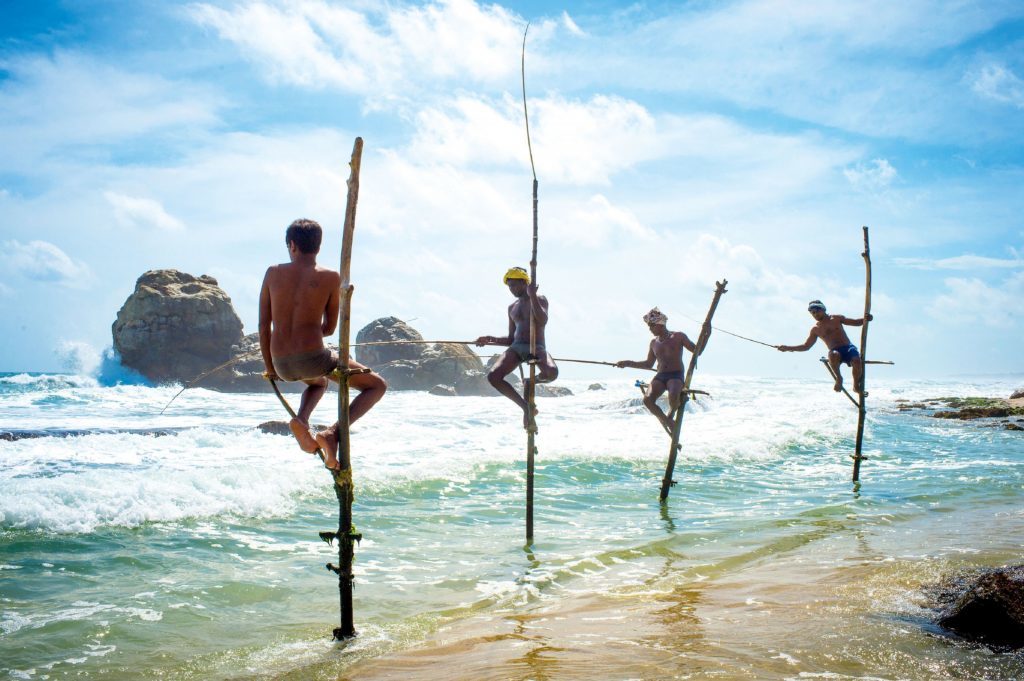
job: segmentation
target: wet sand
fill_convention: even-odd
[[[1024,656],[997,655],[949,636],[932,624],[935,614],[927,589],[950,573],[980,565],[999,565],[1020,558],[1011,539],[966,557],[947,543],[945,555],[928,555],[907,543],[908,527],[882,539],[859,532],[842,533],[842,527],[827,522],[819,535],[754,549],[747,555],[704,567],[685,566],[670,557],[655,582],[600,595],[561,596],[551,608],[540,603],[507,612],[481,615],[441,626],[422,646],[360,663],[338,678],[354,681],[390,679],[431,680],[758,679],[831,678],[933,679],[958,678],[1015,679],[1024,677]],[[1004,531],[1024,532],[1024,517],[1001,514],[996,522]]]

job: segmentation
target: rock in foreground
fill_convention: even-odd
[[[1013,566],[989,571],[978,577],[949,609],[939,619],[938,624],[967,639],[1014,649],[1024,647],[1024,566]]]

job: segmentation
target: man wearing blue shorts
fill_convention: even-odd
[[[796,346],[776,345],[776,349],[783,352],[800,352],[809,350],[820,337],[829,349],[827,360],[836,378],[834,390],[839,393],[843,388],[843,381],[840,371],[840,364],[848,364],[852,370],[856,393],[862,392],[862,373],[863,363],[856,346],[852,344],[843,326],[863,326],[864,319],[853,319],[840,315],[831,315],[827,313],[825,305],[819,300],[812,300],[808,306],[808,311],[816,321],[804,344]],[[866,320],[872,321],[870,313]]]

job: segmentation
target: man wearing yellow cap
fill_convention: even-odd
[[[505,378],[523,362],[535,359],[538,373],[537,383],[547,383],[556,379],[559,371],[545,347],[545,327],[548,320],[548,302],[545,296],[538,295],[536,285],[531,283],[529,272],[520,267],[511,267],[502,279],[516,299],[508,308],[509,329],[506,336],[481,336],[476,341],[477,346],[492,345],[509,346],[488,374],[488,380],[495,389],[518,405],[524,411],[524,427],[529,425],[528,405],[526,401]],[[534,319],[536,330],[536,357],[531,359],[530,326],[531,313]]]
[[[672,419],[657,405],[657,399],[667,390],[669,395],[670,413],[674,413],[679,405],[685,378],[683,362],[683,348],[699,354],[704,350],[702,346],[699,350],[685,333],[668,331],[667,326],[667,316],[656,307],[643,316],[643,320],[655,338],[650,342],[648,358],[641,361],[623,360],[616,363],[617,367],[645,368],[652,369],[657,361],[657,372],[650,384],[643,403],[649,411],[656,416],[666,430],[671,431],[674,425]]]

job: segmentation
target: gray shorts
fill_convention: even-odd
[[[512,351],[516,352],[521,362],[529,361],[530,357],[530,342],[514,342],[509,346]],[[537,344],[536,348],[538,358],[541,357],[545,350],[545,346]]]
[[[296,381],[308,379],[314,379],[326,376],[338,367],[338,353],[323,347],[321,349],[280,357],[272,357],[275,371],[280,378],[286,381]]]

